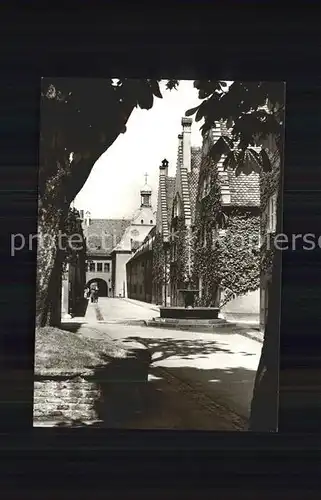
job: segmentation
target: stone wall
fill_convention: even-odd
[[[132,342],[126,344],[127,350],[125,356],[111,358],[107,364],[93,368],[83,369],[81,375],[78,371],[59,374],[58,368],[54,373],[51,369],[47,373],[35,374],[34,391],[34,408],[33,417],[35,426],[42,426],[46,425],[55,426],[61,425],[66,426],[96,424],[101,427],[117,428],[122,427],[123,423],[129,420],[132,414],[141,409],[144,404],[145,390],[148,379],[148,372],[151,359],[149,351],[140,345],[136,346]]]
[[[90,422],[98,420],[98,414],[94,404],[100,399],[101,391],[95,382],[86,379],[82,377],[74,377],[76,378],[52,379],[35,380],[34,385],[34,424],[38,421],[44,422],[49,421],[55,424],[70,422],[75,421]]]

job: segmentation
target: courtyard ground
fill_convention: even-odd
[[[147,327],[142,324],[142,320],[147,320],[158,315],[156,306],[121,298],[100,298],[98,306],[89,303],[85,318],[75,318],[70,324],[78,322],[77,330],[79,335],[100,339],[143,344],[152,354],[149,377],[149,410],[137,416],[135,428],[206,428],[221,430],[244,427],[248,418],[255,375],[259,360],[262,343],[224,328],[224,331],[206,332],[179,331]],[[214,414],[222,416],[220,424],[213,419]]]

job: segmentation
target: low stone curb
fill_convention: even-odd
[[[147,307],[151,310],[158,312],[160,310],[158,306],[155,306],[151,304],[146,302],[140,303],[140,302],[133,299],[125,298],[122,299],[126,301],[129,303],[131,303],[140,307],[146,308]]]
[[[249,338],[258,342],[263,343],[263,334],[253,329],[242,327],[232,323],[226,323],[211,325],[191,325],[169,324],[153,321],[144,320],[144,324],[148,327],[163,328],[171,330],[190,331],[204,333],[211,333],[228,334],[226,335],[235,334],[240,335]]]

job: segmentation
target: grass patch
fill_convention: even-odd
[[[35,346],[35,375],[89,375],[95,367],[106,365],[110,361],[114,359],[126,357],[127,351],[113,342],[106,340],[87,339],[69,331],[53,327],[44,327],[36,329]]]

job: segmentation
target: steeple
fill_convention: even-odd
[[[141,197],[141,207],[151,207],[151,198],[152,190],[150,186],[147,183],[148,174],[146,172],[145,174],[145,184],[140,191]]]

